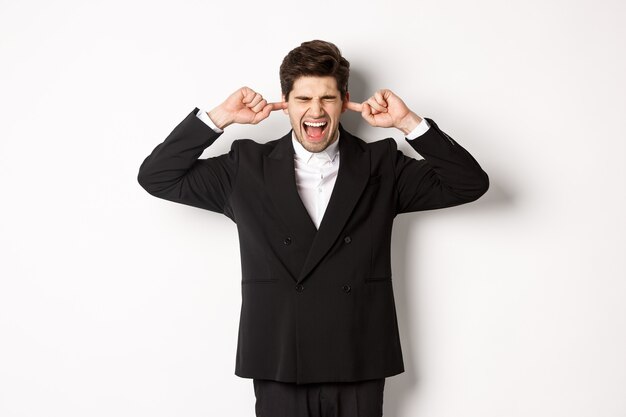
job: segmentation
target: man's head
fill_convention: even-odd
[[[336,140],[340,116],[346,109],[349,98],[348,86],[349,70],[349,62],[341,56],[339,49],[333,43],[317,40],[305,42],[287,54],[280,68],[280,76],[283,99],[287,104],[285,111],[288,114],[297,139],[306,149],[312,152],[320,152]]]

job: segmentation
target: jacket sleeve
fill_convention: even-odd
[[[195,116],[200,109],[195,108],[181,123],[177,125],[164,141],[156,147],[140,166],[137,179],[140,185],[151,195],[167,200],[221,213],[234,220],[229,200],[237,170],[237,141],[234,141],[229,153],[206,159],[198,159],[204,150],[213,143],[220,135]]]
[[[396,212],[401,213],[434,209],[458,205],[476,200],[489,189],[489,179],[478,163],[468,152],[449,136],[441,130],[433,120],[426,118],[431,127],[425,134],[413,140],[406,140],[424,159],[420,160],[408,157],[398,150],[393,140],[393,160],[396,179],[396,193],[397,199]]]

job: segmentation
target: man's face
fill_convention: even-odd
[[[349,97],[347,92],[345,100],[342,100],[336,81],[332,76],[303,76],[296,79],[291,90],[285,111],[288,115],[297,140],[301,143],[304,148],[311,152],[319,152],[325,149],[337,139],[340,115],[345,111]]]

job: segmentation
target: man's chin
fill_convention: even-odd
[[[303,141],[301,141],[302,146],[308,151],[311,152],[320,152],[327,148],[329,146],[330,142],[330,141],[325,138],[324,138],[320,140],[308,140],[308,138]]]

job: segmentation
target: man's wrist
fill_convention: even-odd
[[[221,108],[217,107],[206,113],[213,122],[215,126],[222,130],[231,124],[232,124],[232,120],[230,120],[227,113],[220,110]]]
[[[208,112],[207,112],[202,109],[200,109],[197,114],[197,117],[202,121],[214,131],[217,133],[223,133],[223,129],[222,129],[215,124],[213,120],[209,117]]]
[[[426,119],[422,117],[422,121],[409,133],[404,136],[409,140],[413,140],[423,135],[430,129],[430,125]]]
[[[396,127],[403,132],[405,136],[411,132],[422,122],[422,118],[413,112],[411,110],[400,122]]]

